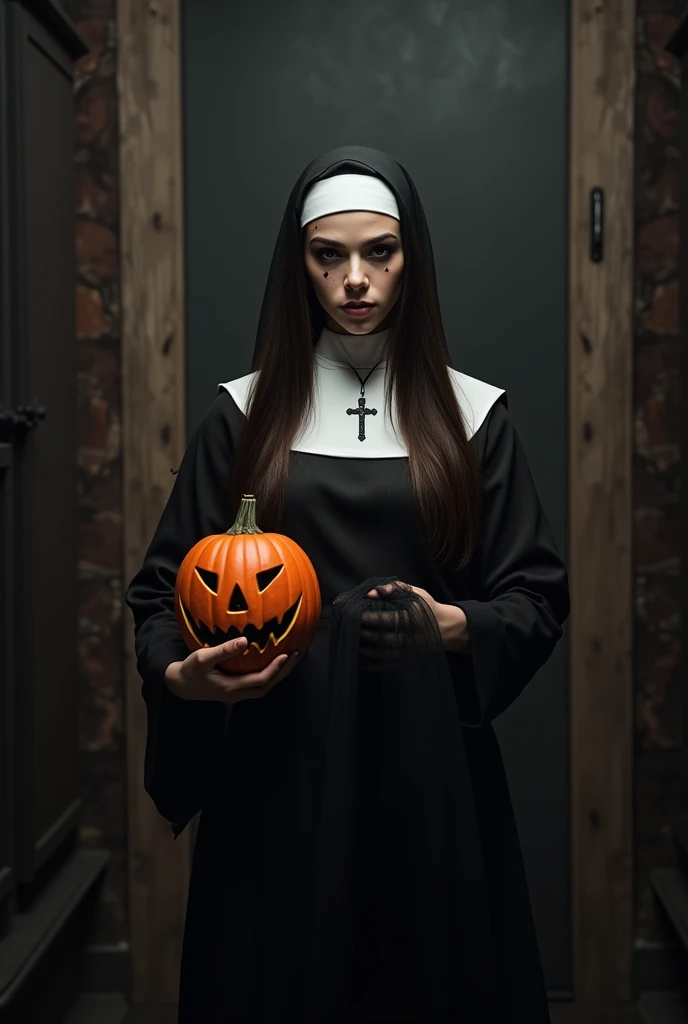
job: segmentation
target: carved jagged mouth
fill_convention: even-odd
[[[226,632],[216,626],[214,630],[204,623],[197,623],[182,602],[180,602],[183,614],[189,629],[195,638],[202,647],[217,646],[221,643],[244,636],[248,641],[248,645],[244,653],[248,653],[253,646],[262,654],[271,640],[275,646],[286,637],[296,620],[303,594],[296,601],[283,615],[280,622],[276,616],[265,623],[260,629],[249,623],[242,632],[233,625]]]

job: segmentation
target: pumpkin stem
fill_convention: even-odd
[[[260,534],[264,532],[256,525],[256,498],[252,495],[243,495],[239,509],[234,523],[231,528],[225,532],[229,535],[252,534]]]

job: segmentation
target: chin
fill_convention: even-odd
[[[374,333],[380,329],[380,325],[383,321],[385,317],[378,314],[374,317],[366,318],[360,323],[347,317],[344,322],[337,316],[330,314],[331,318],[343,332],[353,335],[364,335]],[[337,311],[341,316],[341,311]]]

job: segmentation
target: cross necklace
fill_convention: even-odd
[[[366,408],[365,395],[365,384],[372,373],[379,367],[380,363],[376,364],[368,373],[365,378],[361,378],[356,369],[347,361],[346,365],[355,373],[359,380],[361,385],[360,394],[356,408],[347,408],[347,415],[358,415],[359,421],[359,429],[358,438],[360,442],[366,441],[365,426],[365,417],[368,415],[377,415],[378,410],[374,408],[370,409]]]

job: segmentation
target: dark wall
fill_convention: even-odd
[[[418,187],[432,235],[443,321],[456,367],[505,388],[541,497],[563,553],[567,548],[566,455],[567,292],[568,0],[466,0],[418,5],[414,0],[354,0],[347,6],[324,7],[318,0],[269,0],[261,5],[222,5],[210,0],[184,0],[185,202],[188,426],[194,427],[214,397],[216,383],[248,372],[259,309],[273,247],[289,191],[304,165],[322,150],[354,142],[391,152],[405,165]],[[570,986],[569,916],[568,707],[565,643],[497,726],[518,821],[549,986],[561,992]]]
[[[682,669],[680,587],[680,528],[678,499],[681,471],[679,444],[678,230],[679,182],[679,64],[663,48],[685,6],[684,0],[639,0],[637,25],[636,182],[634,481],[635,677],[636,715],[635,785],[636,939],[641,942],[661,937],[647,876],[653,867],[674,863],[670,826],[688,811],[685,772],[687,737],[681,692],[686,670]]]
[[[681,628],[679,598],[678,308],[676,271],[678,227],[679,77],[677,62],[664,51],[664,45],[684,7],[684,0],[637,0],[636,195],[634,465],[635,696],[636,700],[635,798],[636,937],[639,943],[661,937],[648,880],[650,868],[672,862],[671,827],[688,805],[681,769],[687,740],[681,702]],[[276,194],[275,180],[295,177],[302,167],[288,144],[274,145],[269,159],[269,138],[256,143],[263,159],[259,168],[251,168],[255,154],[245,143],[255,128],[243,122],[242,113],[216,93],[213,67],[221,52],[232,53],[232,40],[220,34],[213,41],[200,95],[194,95],[195,123],[186,127],[202,154],[193,164],[197,176],[205,154],[209,162],[202,181],[195,179],[187,200],[189,254],[205,253],[189,259],[188,272],[193,295],[188,343],[201,345],[207,358],[204,363],[189,354],[189,422],[195,423],[212,397],[213,381],[248,372],[252,339],[243,308],[235,322],[226,316],[222,288],[237,288],[249,308],[259,304],[273,240],[266,239],[262,250],[241,249],[246,263],[237,280],[227,278],[227,268],[236,262],[233,248],[242,243],[232,232],[236,211],[245,209],[241,195],[220,186],[213,162],[219,149],[238,156],[230,177],[255,190],[257,180],[262,194],[261,217],[268,208],[276,225],[283,209],[284,193]],[[367,100],[353,81],[347,93],[344,73],[329,74],[316,53],[300,53],[303,68],[294,70],[293,80],[304,89],[303,103],[331,103],[332,119],[345,118],[358,111],[365,131]],[[483,322],[487,331],[504,297],[498,274],[491,275],[488,293],[476,292],[471,301],[482,301]],[[245,77],[246,89],[257,90],[268,107],[274,83],[269,58]],[[488,125],[483,122],[482,131],[466,137],[467,161],[472,147],[490,145]],[[223,139],[203,152],[203,140],[212,138],[200,115],[214,123]],[[484,248],[496,243],[478,234],[474,257],[485,260]],[[500,199],[501,163],[486,186]],[[445,294],[454,290],[454,283],[442,278],[449,254],[438,260]],[[523,153],[527,138],[512,139],[514,154]],[[537,275],[539,253],[525,252]],[[382,80],[373,102],[383,104],[385,84]],[[465,238],[458,225],[457,247],[460,252]],[[430,192],[426,203],[432,218],[434,201]],[[322,148],[319,139],[313,139],[313,154]],[[465,368],[480,375],[469,363]]]
[[[647,880],[650,868],[672,860],[669,829],[688,805],[679,770],[687,741],[680,699],[680,643],[678,503],[680,468],[678,442],[678,319],[676,283],[679,137],[678,120],[679,77],[677,64],[662,48],[683,9],[682,0],[638,0],[638,62],[636,168],[635,491],[635,546],[636,624],[634,656],[636,704],[636,932],[638,940],[650,940],[659,934]],[[77,310],[80,423],[79,470],[81,733],[83,792],[86,803],[82,832],[83,840],[108,847],[113,853],[94,941],[113,943],[126,939],[126,830],[121,587],[121,484],[116,93],[115,0],[71,0],[65,5],[92,50],[78,65],[76,96],[77,137],[75,210],[78,251]],[[262,264],[255,277],[265,276]]]
[[[120,414],[120,356],[118,207],[117,176],[118,171],[115,26],[115,0],[71,0],[65,5],[91,52],[77,64],[75,92],[76,139],[75,200],[77,263],[76,285],[79,429],[78,467],[79,495],[79,600],[80,732],[82,790],[85,806],[80,837],[84,843],[109,849],[112,853],[91,942],[110,945],[127,939],[126,886],[126,771],[123,726],[122,521]]]

